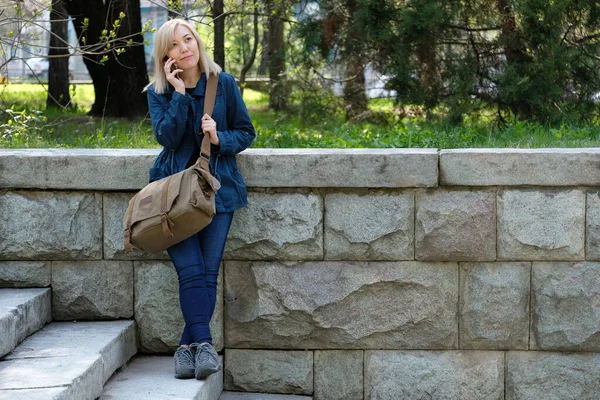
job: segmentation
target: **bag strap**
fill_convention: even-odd
[[[175,225],[172,220],[168,216],[167,212],[168,190],[169,186],[172,179],[173,175],[170,175],[166,180],[162,187],[161,200],[161,223],[163,232],[165,239],[175,236],[169,228]]]
[[[124,234],[124,241],[125,253],[129,253],[133,251],[131,244],[131,225],[133,213],[133,205],[135,202],[139,192],[137,192],[130,201],[130,203],[127,211],[126,222],[126,226]]]
[[[209,75],[206,86],[204,105],[204,114],[212,115],[216,98],[216,94],[218,81],[218,74],[214,75]],[[209,162],[211,154],[211,147],[208,135],[205,133],[201,146],[199,159],[201,168],[207,171],[210,171],[209,166]]]

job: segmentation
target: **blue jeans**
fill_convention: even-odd
[[[232,222],[233,212],[228,213],[217,213],[209,225],[197,234],[167,249],[169,255],[178,274],[180,303],[185,323],[185,327],[180,340],[180,345],[188,345],[192,343],[212,342],[209,325],[215,307],[219,267],[223,253],[227,236]]]

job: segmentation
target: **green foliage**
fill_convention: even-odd
[[[598,65],[600,50],[600,3],[565,0],[492,1],[486,0],[450,1],[430,0],[321,0],[319,12],[298,24],[297,33],[303,40],[304,60],[314,61],[318,53],[328,62],[342,54],[353,32],[360,32],[362,49],[367,49],[368,61],[390,78],[388,88],[396,91],[398,106],[423,106],[429,114],[442,110],[447,122],[458,124],[467,119],[480,118],[491,109],[495,109],[496,118],[502,122],[514,115],[519,119],[554,125],[587,123],[597,118],[600,110],[597,98],[600,88],[600,69]],[[352,15],[351,25],[345,24],[349,11]]]
[[[243,94],[258,135],[252,147],[291,148],[438,148],[442,149],[480,147],[505,147],[528,148],[551,147],[600,147],[600,126],[596,124],[565,124],[550,126],[535,122],[521,121],[513,116],[507,118],[504,125],[493,123],[493,116],[465,121],[462,126],[450,124],[441,119],[428,119],[411,108],[400,112],[391,100],[383,99],[372,100],[370,106],[371,118],[358,122],[346,122],[341,109],[327,102],[338,99],[315,95],[312,99],[303,94],[294,94],[295,104],[290,113],[274,112],[268,109],[268,96],[247,88]],[[5,111],[0,112],[0,148],[158,148],[150,122],[147,118],[132,122],[113,118],[95,118],[84,115],[93,102],[92,85],[79,85],[72,93],[76,111],[41,111],[45,106],[45,92],[37,85],[10,85],[0,92],[0,105]],[[300,107],[299,101],[307,101],[304,110]]]
[[[292,111],[298,115],[300,124],[304,126],[319,124],[324,121],[332,118],[332,116],[339,117],[342,111],[342,105],[340,99],[332,94],[330,90],[316,83],[310,84],[298,84],[294,89],[292,96],[292,103],[293,101]]]
[[[23,142],[27,144],[33,139],[37,139],[43,131],[47,120],[41,111],[29,111],[25,110],[17,111],[13,107],[0,111],[0,141],[5,142]]]

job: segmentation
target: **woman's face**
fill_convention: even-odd
[[[170,48],[167,53],[167,57],[174,59],[178,69],[186,70],[192,68],[198,67],[199,57],[199,48],[198,43],[194,36],[186,26],[178,25],[175,29],[173,37],[170,44]]]

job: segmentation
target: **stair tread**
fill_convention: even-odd
[[[223,383],[223,374],[222,370],[201,381],[194,379],[175,379],[173,375],[173,356],[136,356],[129,364],[111,378],[106,384],[100,400],[115,400],[119,399],[128,400],[147,399],[166,400],[185,399],[208,400],[217,400],[222,391]]]
[[[20,288],[12,289],[2,288],[0,291],[0,309],[4,315],[5,308],[18,305],[42,293],[44,293],[51,290],[48,288]]]
[[[51,309],[51,290],[48,288],[29,288],[25,289],[0,289],[0,358],[12,351],[23,339],[42,328],[46,323],[50,322],[52,318]]]
[[[312,396],[282,394],[255,393],[243,392],[238,392],[224,391],[219,399],[220,400],[312,400]]]
[[[135,321],[120,321],[53,322],[25,340],[0,361],[0,399],[13,398],[51,399],[59,393],[63,399],[95,399],[100,395],[103,385],[110,377],[116,369],[125,364],[130,357],[137,352],[135,337]]]

